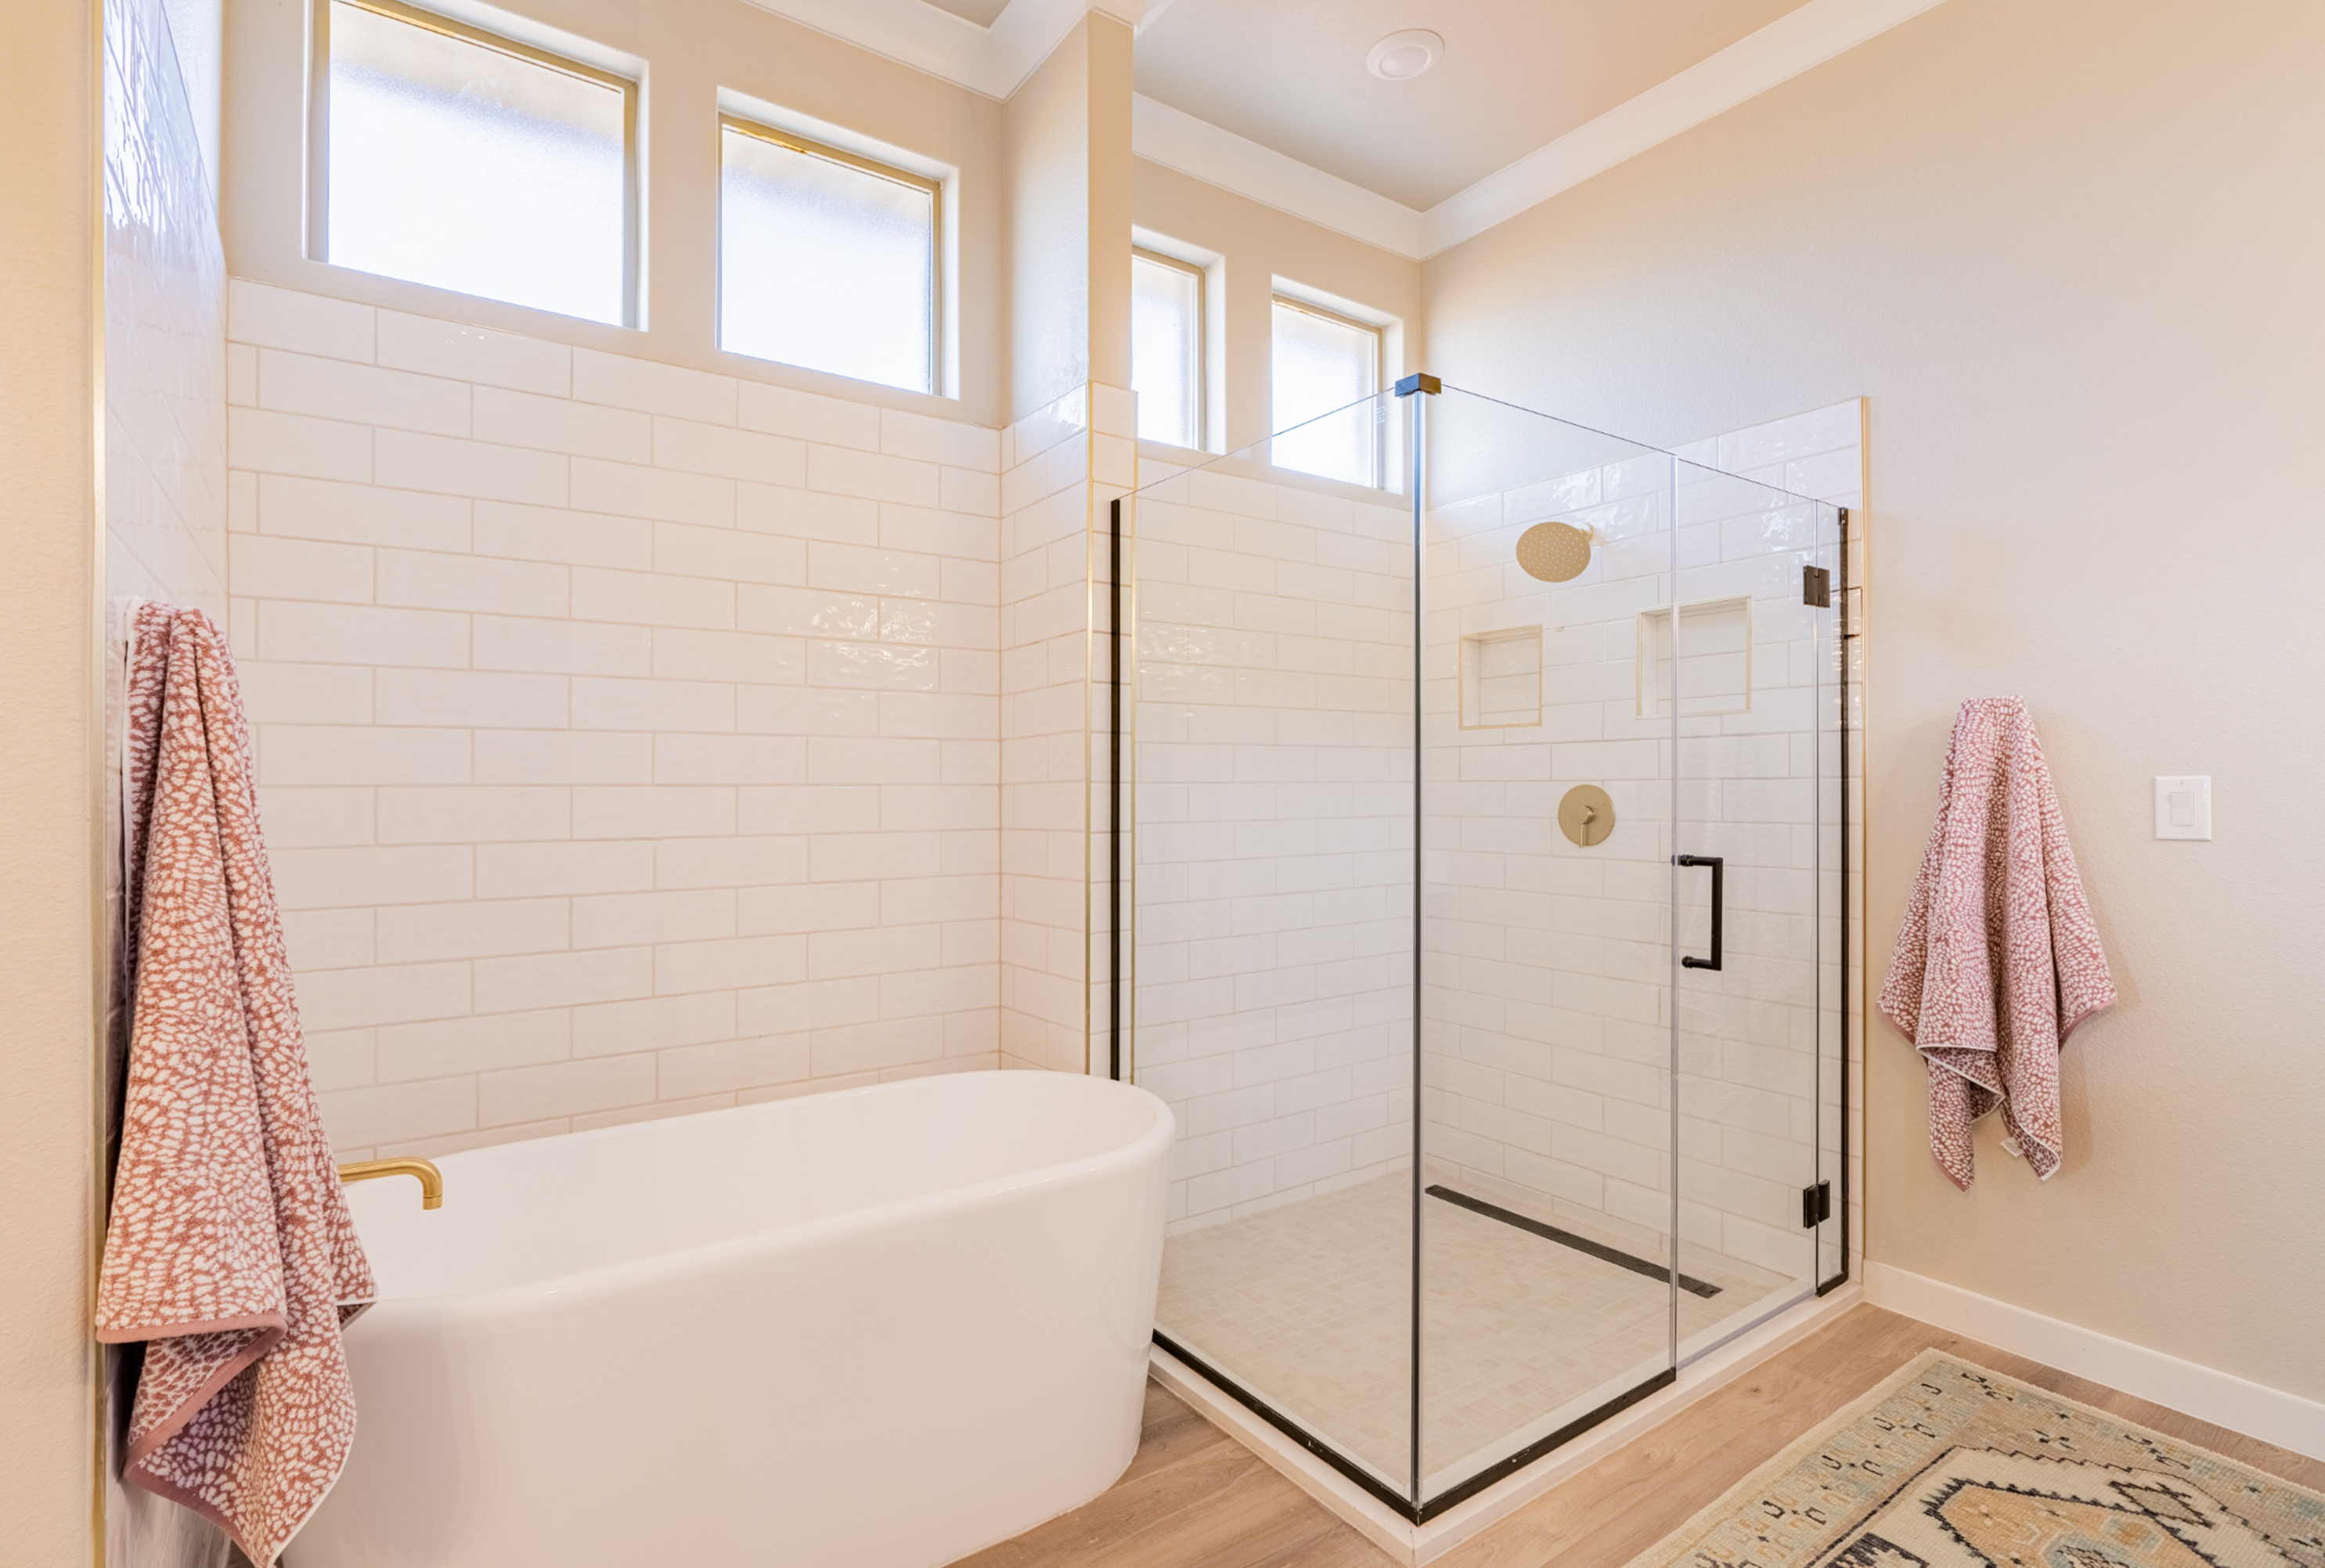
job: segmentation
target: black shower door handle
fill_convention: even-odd
[[[1724,857],[1682,854],[1674,857],[1674,864],[1681,868],[1708,867],[1711,872],[1710,956],[1707,959],[1683,954],[1680,961],[1683,968],[1718,970],[1722,968],[1724,911]]]

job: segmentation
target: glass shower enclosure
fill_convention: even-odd
[[[1845,1156],[1844,509],[1503,403],[1416,378],[1229,456],[1153,476],[1117,506],[1113,882],[1114,1070],[1166,1099],[1180,1119],[1156,1336],[1162,1346],[1411,1521],[1424,1521],[1672,1380],[1684,1362],[1846,1276]]]

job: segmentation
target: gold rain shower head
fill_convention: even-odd
[[[1542,522],[1524,531],[1514,548],[1517,562],[1529,575],[1542,581],[1563,582],[1577,577],[1589,566],[1596,533],[1557,522]]]

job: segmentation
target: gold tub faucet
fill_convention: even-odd
[[[337,1168],[342,1184],[376,1178],[409,1174],[420,1182],[423,1210],[437,1210],[442,1206],[442,1179],[437,1165],[423,1158],[405,1156],[343,1164]]]

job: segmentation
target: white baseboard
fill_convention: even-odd
[[[1403,1564],[1425,1564],[1598,1460],[1838,1317],[1864,1298],[1854,1283],[1823,1298],[1804,1301],[1718,1346],[1680,1370],[1677,1382],[1616,1415],[1472,1498],[1418,1527],[1399,1516],[1158,1346],[1152,1355],[1154,1378]]]
[[[1865,1270],[1866,1299],[1877,1305],[2234,1431],[2325,1461],[2325,1405],[1887,1265],[1871,1262]]]

